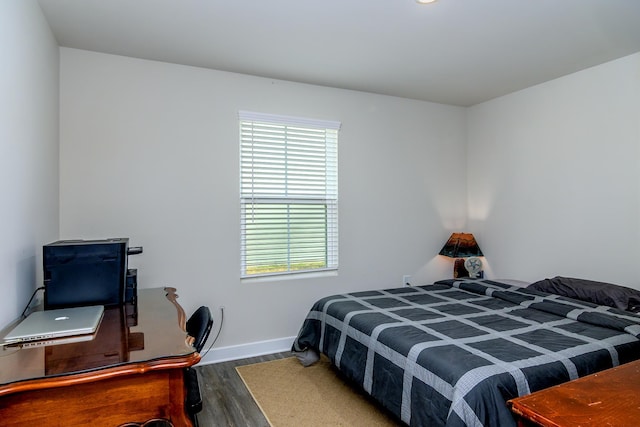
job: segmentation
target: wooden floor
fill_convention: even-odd
[[[200,366],[196,367],[199,377],[200,390],[203,401],[203,409],[198,415],[198,422],[200,427],[268,427],[269,425],[262,413],[254,401],[235,369],[238,366],[273,360],[291,356],[291,352],[285,352],[245,359]]]

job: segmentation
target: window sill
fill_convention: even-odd
[[[313,271],[308,271],[297,273],[284,273],[263,275],[257,276],[241,277],[241,283],[257,283],[279,281],[296,280],[337,276],[339,271],[336,269],[329,269],[331,270]]]

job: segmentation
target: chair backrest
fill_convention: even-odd
[[[213,319],[209,308],[205,306],[202,306],[198,308],[186,322],[186,332],[194,338],[194,348],[200,353],[210,333],[213,323]]]

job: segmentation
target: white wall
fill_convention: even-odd
[[[640,53],[466,109],[81,51],[58,48],[35,0],[7,0],[0,2],[0,94],[0,205],[2,209],[2,238],[0,242],[0,325],[18,317],[33,289],[41,282],[41,245],[59,238],[129,236],[133,245],[145,245],[145,254],[131,258],[131,265],[140,269],[140,287],[171,285],[179,287],[182,303],[189,312],[201,304],[227,307],[225,328],[218,346],[229,346],[294,335],[312,300],[329,293],[399,285],[401,274],[414,274],[416,280],[426,282],[450,275],[451,264],[435,255],[451,231],[474,231],[487,257],[489,276],[532,280],[555,275],[570,275],[614,282],[640,288],[634,266],[640,250]],[[343,124],[340,145],[340,273],[336,277],[240,284],[238,252],[238,145],[236,113],[240,109],[340,120]],[[60,128],[62,138],[58,165],[58,61],[62,88]]]
[[[202,303],[215,309],[225,305],[225,326],[217,346],[230,346],[295,335],[313,301],[326,294],[400,285],[402,276],[420,269],[426,280],[435,280],[450,272],[451,264],[432,261],[454,226],[463,224],[466,210],[465,139],[466,110],[462,108],[343,90],[292,83],[157,62],[61,48],[61,151],[60,172],[61,238],[130,237],[132,245],[144,245],[144,254],[129,258],[131,266],[139,268],[139,287],[177,286],[181,304],[189,313]],[[239,109],[341,121],[339,160],[340,267],[338,276],[241,284],[239,277],[239,143],[237,113]]]
[[[636,265],[640,256],[640,95],[640,53],[639,53],[471,107],[468,116],[468,158],[469,228],[476,233],[494,276],[535,280],[558,275],[589,278],[640,288]]]
[[[2,0],[0,4],[0,115],[0,289],[0,327],[16,319],[22,311],[32,293],[42,281],[41,250],[42,245],[58,238],[58,94],[59,58],[57,44],[36,2],[32,0]]]

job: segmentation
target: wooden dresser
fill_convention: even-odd
[[[507,403],[516,415],[519,427],[539,426],[550,427],[603,427],[607,426],[624,427],[640,426],[640,361],[635,361],[626,364],[511,400]]]

